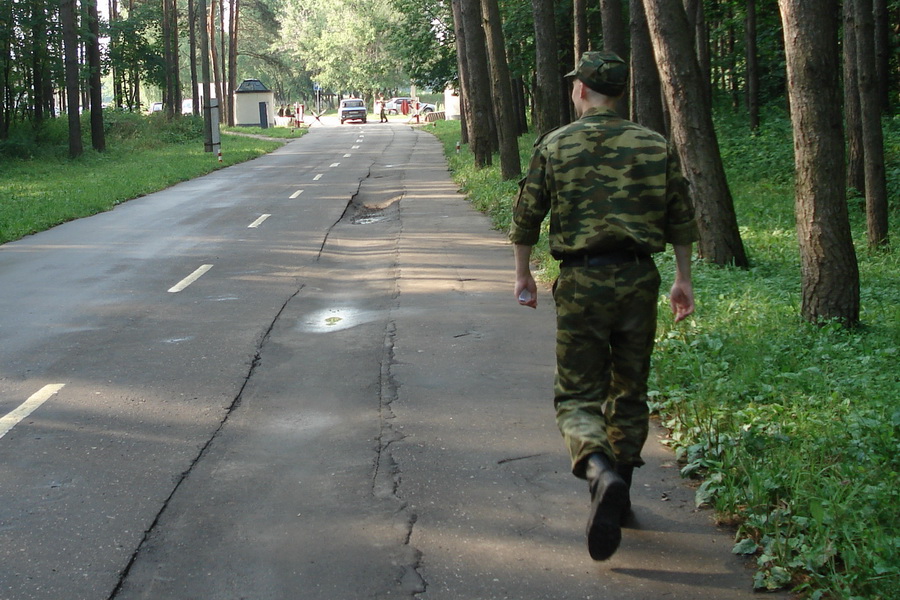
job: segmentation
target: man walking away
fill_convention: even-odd
[[[570,454],[574,476],[588,480],[591,502],[586,534],[590,557],[604,561],[615,553],[621,540],[621,526],[630,516],[630,491],[633,469],[644,464],[640,454],[649,432],[647,381],[655,335],[660,276],[651,256],[672,243],[676,260],[676,273],[669,300],[677,323],[694,312],[691,266],[692,245],[698,236],[693,209],[675,151],[661,135],[617,116],[615,102],[627,89],[628,67],[617,55],[607,52],[586,52],[572,73],[572,100],[580,118],[537,139],[526,177],[520,183],[509,236],[514,245],[516,269],[515,293],[521,305],[537,307],[537,288],[530,269],[531,248],[538,240],[543,219],[550,214],[549,243],[552,256],[560,261],[560,274],[552,289],[557,313],[556,368],[554,396],[557,423]]]

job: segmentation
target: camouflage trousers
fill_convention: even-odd
[[[620,465],[643,466],[640,453],[649,432],[649,411],[647,403],[647,382],[656,329],[657,303],[661,278],[652,260],[645,260],[610,266],[562,268],[553,289],[557,315],[557,335],[556,344],[557,366],[554,390],[554,401],[557,423],[571,456],[573,474],[584,479],[585,459],[592,453],[601,452]]]

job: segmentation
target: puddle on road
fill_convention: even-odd
[[[303,331],[320,333],[345,330],[358,325],[374,321],[379,313],[375,311],[363,310],[351,307],[325,309],[311,313],[298,320],[297,328]]]
[[[387,220],[389,218],[385,216],[370,216],[351,220],[355,224],[362,225],[375,223]]]

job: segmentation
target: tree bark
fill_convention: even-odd
[[[878,82],[879,96],[883,113],[887,114],[891,109],[890,94],[890,63],[892,48],[890,41],[890,23],[886,0],[874,0],[873,10],[874,26],[874,36],[876,63],[876,78]]]
[[[888,244],[888,212],[883,135],[881,119],[881,104],[877,79],[874,37],[873,7],[872,0],[855,0],[857,23],[856,41],[859,84],[860,110],[863,134],[867,236],[869,247],[882,246]]]
[[[229,126],[234,126],[235,122],[235,114],[233,99],[235,90],[237,86],[236,82],[237,76],[238,32],[240,0],[231,0],[231,9],[229,12],[229,28],[228,75],[228,87],[227,96],[229,100],[228,122]]]
[[[470,147],[474,153],[476,166],[481,168],[492,164],[493,134],[496,130],[493,121],[493,110],[491,104],[491,86],[486,48],[485,36],[481,24],[481,11],[480,0],[460,0],[460,7],[466,38],[466,59],[470,83],[469,96],[472,120],[469,130],[470,136]]]
[[[536,82],[534,93],[535,107],[534,116],[535,132],[540,135],[561,126],[560,109],[563,100],[560,91],[560,76],[557,57],[558,47],[553,0],[532,0],[535,35],[535,60]]]
[[[586,0],[573,0],[573,19],[574,23],[573,38],[574,61],[576,64],[584,52],[588,51],[590,45],[588,33],[588,29],[586,9]]]
[[[219,64],[221,71],[217,77],[219,88],[220,123],[228,123],[232,109],[232,98],[228,93],[228,87],[227,64],[228,56],[226,48],[226,43],[228,36],[228,31],[225,20],[225,4],[226,0],[219,0],[219,13],[218,17],[219,27],[219,33],[220,57]]]
[[[188,0],[188,38],[189,62],[192,108],[192,114],[196,116],[200,114],[199,88],[199,79],[197,69],[197,20],[196,4],[195,0]]]
[[[87,8],[89,39],[87,46],[88,60],[90,72],[89,79],[91,136],[93,149],[99,152],[105,151],[105,139],[103,119],[101,76],[102,67],[101,62],[99,19],[97,0],[87,0]]]
[[[67,105],[68,127],[68,145],[70,158],[75,158],[83,154],[83,146],[81,136],[79,108],[79,82],[78,41],[76,17],[75,0],[62,0],[60,7],[60,17],[62,28],[64,51],[64,65]]]
[[[210,73],[210,47],[208,35],[207,7],[206,0],[198,0],[198,11],[199,17],[202,21],[202,27],[200,27],[200,46],[199,51],[201,63],[201,80],[200,87],[202,91],[202,110],[204,122],[204,152],[210,152],[214,151],[213,134],[210,101],[211,96]]]
[[[164,83],[162,94],[163,107],[169,118],[174,117],[174,103],[171,76],[171,69],[170,65],[174,62],[172,45],[171,24],[172,26],[171,5],[170,0],[162,0],[161,36],[163,55]]]
[[[691,42],[686,14],[681,4],[670,0],[643,0],[656,58],[671,117],[672,137],[679,151],[686,177],[691,182],[700,233],[699,250],[702,258],[719,265],[749,266],[738,228],[731,194],[726,180],[705,85]]]
[[[469,78],[467,62],[465,27],[461,10],[460,0],[452,0],[452,8],[453,14],[458,67],[458,73],[460,88],[461,132],[461,144],[468,145],[470,139],[474,136],[470,130],[472,121],[471,106],[469,99]]]
[[[859,273],[849,225],[844,174],[844,149],[841,123],[837,49],[837,37],[839,8],[837,0],[778,0],[783,21],[788,85],[792,112],[796,171],[796,194],[795,205],[801,264],[802,317],[814,323],[836,320],[847,326],[856,325],[859,319]]]
[[[33,117],[35,125],[40,125],[45,118],[44,111],[46,105],[44,76],[46,72],[47,52],[48,48],[47,31],[48,26],[46,8],[43,4],[31,3],[32,29],[30,33],[31,37],[31,52]]]
[[[497,0],[481,0],[485,34],[491,69],[491,81],[494,99],[495,118],[498,135],[501,172],[502,180],[518,179],[521,175],[521,165],[518,147],[517,126],[509,71],[505,51],[505,43]]]
[[[604,50],[613,52],[628,63],[629,57],[628,40],[626,34],[628,30],[624,17],[623,0],[600,0],[601,19],[603,32]],[[630,114],[629,101],[629,94],[623,94],[616,104],[616,109],[620,115],[627,118]]]
[[[512,79],[512,86],[515,105],[517,125],[517,131],[519,135],[527,133],[528,129],[527,111],[528,109],[524,81],[519,77]]]
[[[219,70],[219,60],[216,42],[216,24],[217,3],[224,0],[210,0],[209,11],[206,22],[208,43],[210,56],[211,85],[215,88],[215,96],[218,100],[219,104],[219,121],[222,122],[222,116],[226,110],[221,74]]]
[[[6,99],[10,93],[10,82],[8,77],[9,69],[12,59],[12,2],[0,4],[0,140],[8,139],[11,118],[11,111]]]
[[[760,109],[759,102],[759,72],[757,46],[757,27],[756,0],[746,0],[745,40],[746,54],[746,83],[747,107],[751,132],[756,132],[759,128]]]
[[[857,29],[855,4],[853,0],[846,0],[843,5],[843,82],[844,118],[846,130],[846,140],[848,156],[847,165],[847,186],[856,190],[860,195],[865,195],[865,174],[859,87],[856,34]]]
[[[704,9],[704,4],[702,0],[684,0],[684,5],[695,53],[704,85],[704,91],[707,95],[710,102],[712,97],[712,74],[710,45]]]
[[[660,79],[654,58],[652,44],[642,0],[630,0],[630,26],[632,50],[631,55],[631,119],[638,123],[667,136],[667,132]]]

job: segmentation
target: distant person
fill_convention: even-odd
[[[655,333],[660,276],[651,256],[673,244],[677,268],[669,299],[677,323],[695,311],[690,269],[692,246],[698,234],[688,190],[676,153],[661,135],[616,115],[616,100],[625,92],[628,75],[627,63],[611,52],[586,52],[568,77],[574,78],[571,97],[580,118],[545,135],[536,142],[529,168],[515,201],[509,238],[514,244],[516,269],[515,292],[520,304],[537,308],[537,288],[529,266],[532,247],[538,240],[545,215],[550,214],[549,243],[552,256],[560,261],[559,277],[553,286],[557,323],[554,399],[557,423],[570,453],[573,475],[588,480],[591,502],[586,534],[590,557],[605,561],[619,548],[622,524],[630,517],[630,488],[634,468],[644,464],[640,453],[649,433],[647,382]]]
[[[382,97],[379,102],[379,109],[380,123],[384,123],[388,122],[386,110],[386,102]]]

